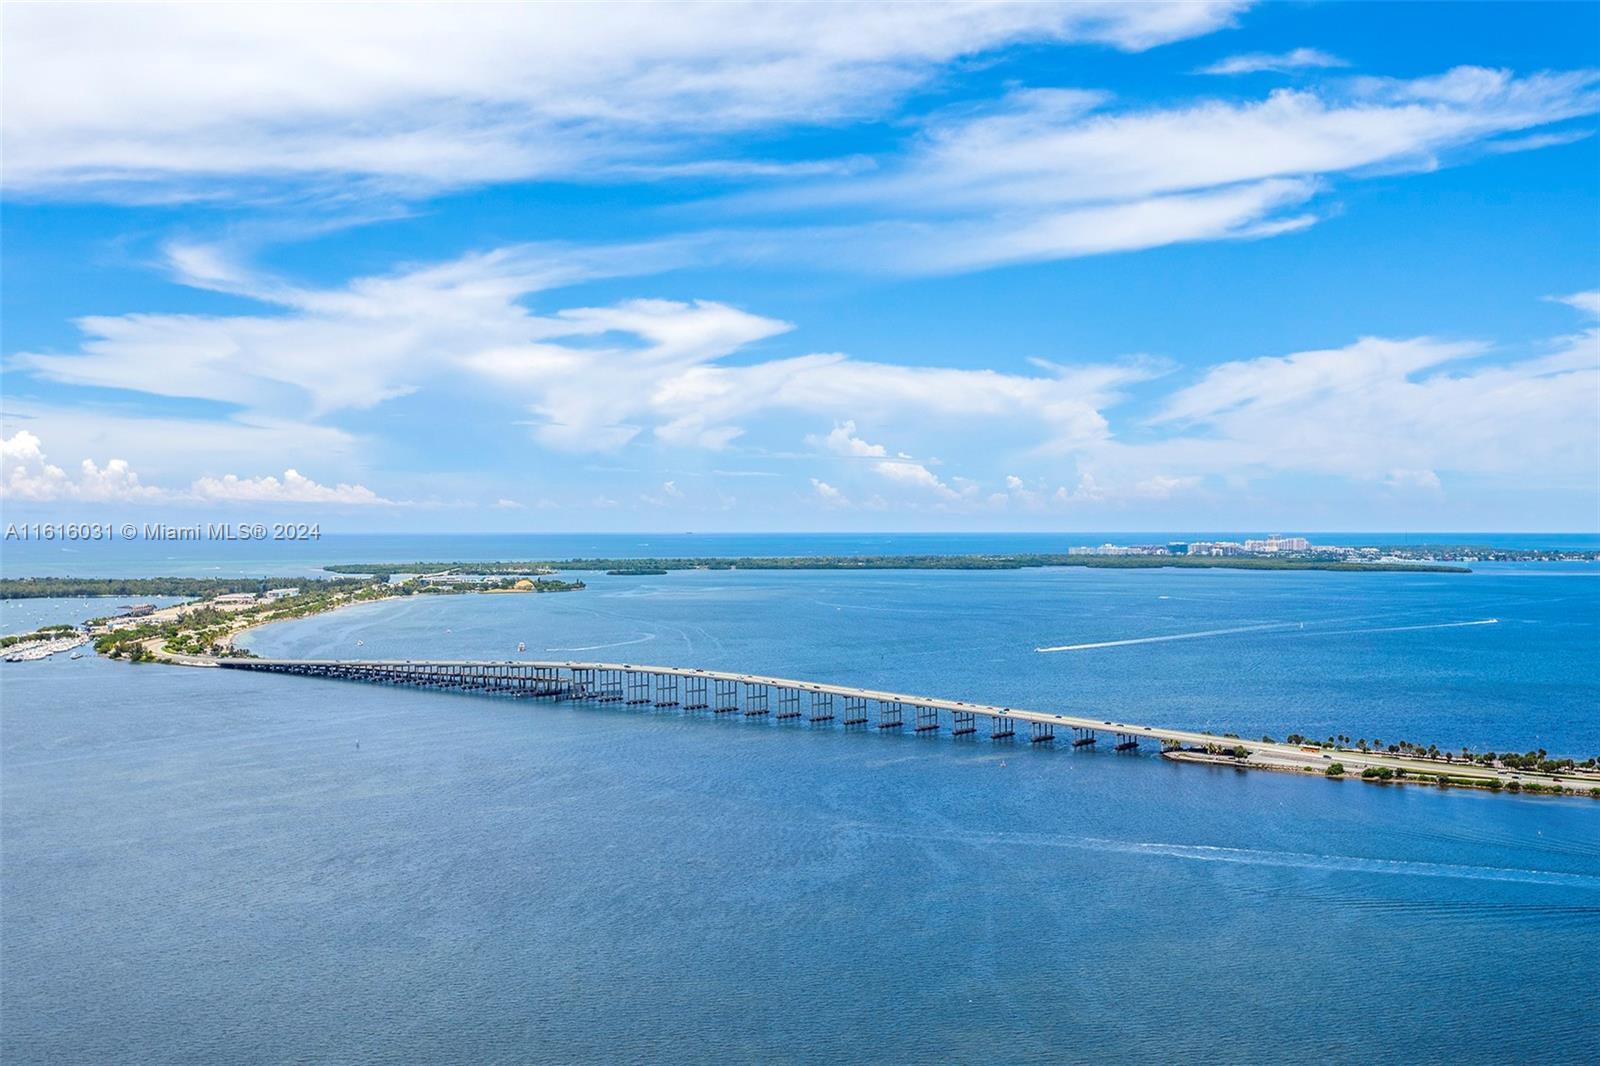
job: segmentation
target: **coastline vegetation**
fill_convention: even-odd
[[[417,581],[396,582],[356,580],[312,583],[297,595],[251,604],[237,610],[227,610],[202,600],[171,616],[104,629],[94,639],[94,650],[109,657],[141,662],[161,658],[150,647],[158,642],[163,653],[175,655],[243,656],[249,653],[233,647],[230,638],[240,630],[257,625],[312,616],[351,604],[410,596],[454,595],[474,592],[539,593],[582,590],[585,586],[581,581],[506,579],[486,584],[434,584]],[[97,619],[95,624],[108,625],[112,619]]]
[[[78,631],[78,627],[70,624],[55,624],[43,626],[31,633],[9,635],[0,638],[0,649],[8,648],[20,644],[58,639],[72,634]]]
[[[195,598],[206,598],[229,593],[263,593],[275,583],[294,579],[161,577],[137,578],[22,577],[18,578],[0,578],[0,599],[120,597],[140,597],[153,596]],[[365,583],[364,579],[336,579],[322,584],[354,587]]]
[[[1247,557],[1177,556],[1109,556],[1028,553],[1024,554],[740,557],[605,558],[578,558],[556,561],[458,561],[355,563],[325,565],[326,572],[344,575],[383,575],[420,573],[521,574],[540,568],[547,570],[663,573],[678,570],[951,570],[1014,570],[1064,566],[1116,569],[1166,569],[1303,570],[1357,572],[1414,572],[1467,573],[1466,566],[1421,562],[1389,563]]]

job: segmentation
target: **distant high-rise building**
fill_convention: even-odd
[[[1245,541],[1243,546],[1245,551],[1260,553],[1274,553],[1282,551],[1305,551],[1309,549],[1309,541],[1303,537],[1292,537],[1286,538],[1276,534],[1264,539],[1250,539]]]

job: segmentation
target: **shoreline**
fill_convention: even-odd
[[[1600,799],[1600,774],[1588,779],[1561,778],[1532,771],[1521,771],[1470,764],[1422,763],[1413,762],[1391,777],[1364,776],[1361,771],[1369,768],[1395,770],[1393,762],[1368,762],[1359,751],[1351,753],[1336,748],[1327,765],[1346,764],[1344,772],[1330,776],[1324,768],[1308,762],[1303,764],[1255,758],[1256,751],[1244,760],[1227,754],[1185,749],[1162,751],[1161,757],[1170,761],[1227,768],[1240,772],[1263,771],[1377,785],[1425,786],[1431,788],[1464,788],[1478,791]],[[1525,780],[1524,774],[1538,780]]]
[[[1435,759],[1426,755],[1316,746],[1314,750],[1298,744],[1265,740],[1259,742],[1195,731],[1091,721],[1071,716],[976,705],[964,702],[851,690],[868,698],[960,710],[1113,733],[1121,731],[1164,743],[1163,757],[1172,761],[1292,774],[1358,778],[1383,783],[1427,784],[1433,787],[1464,787],[1515,793],[1600,796],[1600,774],[1588,775],[1571,768],[1550,771]],[[178,625],[178,632],[157,633],[95,651],[119,659],[131,643],[139,652],[128,657],[190,667],[216,667],[261,658],[238,643],[245,634],[266,626],[329,614],[360,603],[376,603],[413,596],[514,591],[536,593],[535,589],[459,589],[448,593],[404,591],[398,586],[367,584],[308,602],[285,604],[286,616],[262,617],[252,614],[220,632],[214,612],[193,630],[203,636],[212,652],[170,650],[166,645],[182,640],[182,619],[205,610],[211,601],[200,600],[172,605],[145,619],[121,619],[101,630],[98,637],[153,622]],[[756,680],[816,691],[814,683],[771,678]],[[566,664],[561,666],[609,669],[616,664]],[[630,670],[680,670],[676,668],[624,667]],[[1329,776],[1328,767],[1342,765],[1343,773]],[[1363,770],[1388,776],[1361,778]],[[332,662],[363,662],[360,658]]]
[[[816,571],[911,570],[989,571],[1058,568],[1110,569],[1165,569],[1467,574],[1472,570],[1464,565],[1424,560],[1382,562],[1313,557],[1277,558],[1266,556],[1109,555],[1047,553],[1001,553],[985,554],[838,556],[746,556],[587,558],[555,560],[440,561],[389,563],[340,563],[323,566],[324,571],[341,577],[420,573],[455,573],[494,575],[524,574],[533,571],[602,571],[628,577],[635,574],[693,570]]]

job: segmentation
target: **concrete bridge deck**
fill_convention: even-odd
[[[1091,746],[1104,736],[1115,751],[1135,750],[1142,739],[1158,742],[1163,749],[1246,747],[1251,766],[1320,771],[1339,760],[1354,774],[1369,766],[1403,769],[1410,773],[1555,783],[1585,790],[1600,783],[1594,775],[1518,772],[1381,752],[1302,746],[1052,712],[747,673],[670,666],[578,661],[482,660],[304,660],[176,656],[185,665],[292,674],[454,690],[698,710],[847,725],[969,735],[978,733],[977,720],[986,719],[992,739],[1020,737],[1040,744],[1069,739],[1073,747]]]

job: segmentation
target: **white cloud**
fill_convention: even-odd
[[[1593,318],[1600,318],[1600,290],[1592,290],[1550,298],[1557,301],[1568,305]]]
[[[816,495],[825,505],[833,507],[849,507],[849,500],[838,488],[826,482],[816,478],[811,478],[810,482]]]
[[[249,296],[277,312],[259,315],[138,314],[84,317],[75,323],[85,337],[77,354],[20,353],[10,363],[61,382],[239,404],[256,419],[313,418],[338,410],[366,408],[415,391],[422,383],[456,373],[467,356],[491,366],[499,349],[555,336],[590,335],[612,328],[640,330],[669,353],[682,351],[695,331],[703,351],[750,337],[727,322],[738,315],[679,316],[652,332],[648,306],[625,305],[611,322],[550,319],[533,317],[516,301],[530,292],[628,268],[662,265],[661,248],[562,249],[512,246],[386,276],[361,277],[338,289],[308,289],[253,275],[239,267],[180,277],[191,284]],[[177,263],[192,269],[196,260],[179,254]]]
[[[30,431],[20,430],[8,438],[0,437],[0,496],[15,501],[42,502],[66,501],[87,502],[148,502],[162,499],[166,495],[162,490],[142,484],[125,459],[112,458],[102,467],[85,458],[74,475],[48,462],[40,439]]]
[[[1480,343],[1364,338],[1344,348],[1225,363],[1211,369],[1197,382],[1171,395],[1149,426],[1170,434],[1158,442],[1135,445],[1116,443],[1098,451],[1096,460],[1116,469],[1158,468],[1191,476],[1290,471],[1427,488],[1445,471],[1461,471],[1477,478],[1519,479],[1529,484],[1570,485],[1591,491],[1600,473],[1600,440],[1594,431],[1596,397],[1600,395],[1600,333],[1590,332],[1558,341],[1552,349],[1517,359],[1488,361],[1489,347]]]
[[[298,421],[256,417],[217,419],[132,416],[122,407],[103,407],[86,403],[68,407],[13,400],[8,395],[0,421],[10,430],[27,429],[36,436],[48,439],[54,455],[116,454],[129,459],[146,477],[163,484],[186,483],[199,471],[251,468],[265,455],[287,465],[310,467],[343,475],[352,474],[365,466],[366,441],[342,430]]]
[[[607,308],[586,308],[563,311],[547,318],[526,317],[519,323],[524,341],[463,354],[460,365],[530,397],[530,409],[538,418],[535,434],[545,445],[571,451],[606,451],[618,449],[634,438],[642,427],[632,420],[655,411],[687,410],[692,413],[655,419],[657,435],[670,443],[716,449],[724,447],[741,432],[737,426],[709,424],[704,409],[683,402],[673,393],[682,375],[758,341],[790,330],[791,325],[704,300],[689,304],[658,300],[633,300]],[[596,345],[583,342],[592,337],[630,333],[642,343],[632,346]],[[506,307],[507,316],[521,313],[514,307]]]
[[[1202,480],[1197,476],[1177,476],[1156,474],[1142,480],[1133,486],[1132,495],[1143,498],[1159,500],[1168,498],[1178,493],[1195,488]]]
[[[685,495],[673,480],[667,480],[661,484],[658,495],[644,494],[640,496],[641,501],[654,507],[666,507],[686,499]]]
[[[465,402],[521,404],[532,414],[532,435],[549,448],[581,452],[616,451],[645,432],[676,448],[724,449],[742,436],[751,418],[769,410],[837,418],[868,408],[894,418],[914,412],[960,424],[1003,418],[1065,448],[1107,434],[1099,409],[1125,386],[1154,375],[1149,361],[1086,367],[1043,365],[1035,374],[897,365],[827,353],[759,359],[751,347],[790,330],[791,324],[710,301],[629,300],[613,305],[534,314],[520,301],[551,281],[603,268],[613,255],[594,253],[572,265],[546,249],[510,248],[328,289],[306,289],[230,270],[230,287],[280,308],[277,314],[224,316],[136,314],[80,319],[86,337],[77,353],[21,353],[10,365],[58,382],[219,401],[244,408],[235,420],[263,426],[313,426],[339,411],[367,408],[421,390],[461,395]]]
[[[500,510],[527,510],[527,505],[516,500],[502,497],[498,499],[494,505],[494,508]]]
[[[396,502],[381,497],[363,485],[341,483],[334,486],[324,485],[302,475],[293,469],[287,469],[281,479],[270,475],[242,478],[230,473],[220,478],[207,477],[196,480],[191,489],[193,495],[203,501],[266,503],[309,503],[358,506],[394,506]]]
[[[207,194],[217,181],[363,176],[402,190],[677,163],[707,166],[705,156],[684,158],[680,148],[751,128],[881,114],[948,63],[1015,43],[1084,41],[1135,51],[1226,26],[1242,2],[1099,3],[476,5],[466,9],[440,5],[20,5],[6,12],[5,179],[11,187],[40,191],[174,196]],[[734,171],[761,161],[733,159]]]
[[[895,460],[874,463],[872,469],[879,475],[891,481],[921,489],[926,489],[942,499],[953,500],[960,498],[960,494],[936,476],[926,465],[911,461]]]
[[[1442,491],[1442,482],[1433,470],[1416,470],[1396,469],[1391,471],[1385,480],[1385,484],[1396,490],[1417,492],[1425,494],[1436,495]]]
[[[0,498],[30,503],[63,502],[175,503],[182,504],[229,502],[274,503],[308,503],[350,505],[394,505],[360,484],[321,485],[290,468],[281,480],[272,476],[244,478],[231,474],[218,478],[202,476],[185,489],[171,489],[144,484],[125,459],[113,458],[102,467],[90,459],[82,460],[75,475],[48,461],[40,438],[29,430],[18,430],[9,438],[0,437]]]
[[[824,437],[807,436],[807,445],[825,449],[839,455],[855,457],[885,457],[888,453],[885,446],[870,443],[857,436],[856,424],[852,419],[838,424]]]
[[[810,446],[824,449],[840,456],[873,460],[867,466],[875,474],[897,484],[930,491],[942,499],[954,500],[963,495],[945,483],[932,472],[927,465],[902,452],[892,455],[886,446],[871,443],[858,436],[855,421],[849,420],[838,424],[825,437],[809,436],[805,439]]]
[[[1498,145],[1496,138],[1600,111],[1598,72],[1540,73],[1520,78],[1507,71],[1461,66],[1441,75],[1410,80],[1356,77],[1317,89],[1277,90],[1258,100],[1204,100],[1179,106],[1118,107],[1109,94],[1073,89],[1019,89],[985,112],[957,111],[934,116],[905,157],[876,176],[817,182],[736,200],[750,206],[887,212],[819,242],[831,256],[912,273],[976,269],[1007,263],[1133,250],[1189,241],[1263,237],[1304,227],[1316,220],[1305,208],[1334,178],[1397,169],[1431,169],[1469,148]]]
[[[1320,69],[1345,67],[1349,65],[1347,61],[1319,49],[1301,46],[1284,53],[1250,53],[1234,55],[1204,68],[1199,73],[1218,75],[1231,75],[1262,72],[1283,72],[1300,69]]]

